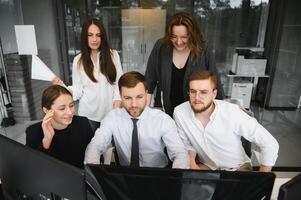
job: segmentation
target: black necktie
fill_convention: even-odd
[[[138,119],[134,118],[132,118],[133,123],[132,140],[131,158],[131,166],[135,167],[139,167],[139,149],[138,136],[137,123]]]

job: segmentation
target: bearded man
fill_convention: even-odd
[[[124,73],[120,78],[118,84],[123,108],[115,109],[108,113],[102,121],[100,126],[96,131],[95,135],[86,149],[85,159],[85,163],[99,164],[101,155],[105,153],[106,150],[111,143],[113,138],[115,145],[120,165],[136,167],[156,167],[163,168],[168,165],[168,158],[173,162],[172,168],[189,168],[189,158],[183,143],[178,134],[176,125],[172,118],[163,112],[157,109],[153,109],[147,106],[147,98],[146,81],[144,76],[138,72],[133,72]],[[168,156],[164,153],[166,148]]]
[[[189,101],[183,103],[175,108],[174,115],[174,119],[177,125],[179,134],[188,152],[190,159],[190,169],[218,170],[245,171],[252,171],[251,159],[246,155],[241,142],[241,136],[249,141],[255,143],[261,150],[259,171],[266,172],[270,171],[277,159],[279,146],[276,140],[263,126],[259,124],[255,118],[251,117],[236,105],[230,103],[225,101],[215,99],[217,92],[217,79],[216,75],[206,70],[199,70],[194,72],[190,75],[188,92],[189,96]]]

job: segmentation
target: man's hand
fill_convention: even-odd
[[[201,169],[198,164],[197,165],[195,161],[190,161],[190,169],[195,170],[200,170]]]
[[[259,172],[271,172],[272,167],[270,166],[260,165],[259,170]]]
[[[114,107],[114,109],[117,108],[121,108],[122,102],[119,100],[115,100],[117,101],[114,101],[113,109]]]
[[[200,168],[196,162],[196,152],[192,151],[193,150],[188,150],[188,153],[190,161],[190,169],[197,170],[201,169]]]

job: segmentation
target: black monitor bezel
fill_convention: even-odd
[[[58,196],[70,199],[79,200],[85,200],[87,195],[86,194],[85,171],[51,157],[44,153],[31,148],[2,135],[0,135],[0,176],[2,183],[2,187],[7,198],[15,198],[21,195],[26,195],[33,199],[42,197],[40,195],[50,198],[54,198]]]
[[[200,183],[204,182],[205,183],[221,182],[230,180],[231,177],[239,177],[248,181],[248,178],[253,177],[255,182],[256,177],[263,177],[262,179],[258,178],[257,180],[262,180],[262,183],[256,181],[256,184],[260,185],[259,189],[265,190],[265,199],[270,199],[271,197],[274,182],[276,175],[271,172],[252,172],[230,171],[208,171],[204,170],[200,171],[199,170],[177,169],[173,169],[151,168],[134,168],[127,166],[119,166],[97,165],[89,164],[87,165],[94,174],[98,181],[100,185],[104,190],[103,192],[106,194],[106,189],[102,184],[98,173],[94,171],[98,168],[102,169],[106,169],[108,173],[112,172],[112,174],[117,173],[131,176],[132,173],[136,173],[137,175],[146,176],[150,175],[154,172],[160,174],[161,172],[170,174],[174,180],[174,181],[178,181],[178,177],[179,179],[183,173],[191,174],[192,173],[201,173],[214,175],[220,175],[222,179],[218,181],[210,178],[208,179],[199,180]],[[190,182],[195,180],[188,178],[184,178],[186,179],[181,179],[181,182]],[[219,194],[214,195],[215,199],[223,199]],[[249,190],[250,193],[255,192],[253,188]]]

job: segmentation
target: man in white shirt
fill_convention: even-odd
[[[177,133],[177,128],[175,122],[165,113],[157,109],[153,109],[146,106],[147,100],[147,94],[145,77],[141,74],[137,72],[128,72],[121,76],[118,83],[123,106],[123,108],[115,109],[108,113],[101,123],[101,125],[97,130],[94,137],[91,141],[86,150],[85,159],[85,163],[99,164],[100,157],[106,150],[113,138],[117,152],[120,164],[126,166],[131,165],[132,167],[134,162],[138,162],[134,167],[166,167],[168,163],[168,158],[164,151],[166,146],[168,155],[173,164],[172,168],[189,168],[189,157],[182,141]],[[137,160],[135,161],[134,154],[136,154]]]
[[[267,172],[271,170],[277,159],[279,146],[277,142],[269,132],[252,117],[248,115],[236,105],[220,100],[215,100],[217,93],[216,87],[217,79],[215,74],[205,70],[199,70],[192,73],[189,80],[189,92],[190,100],[176,107],[174,113],[174,119],[178,127],[178,132],[188,151],[190,159],[190,169],[198,169],[241,170],[252,170],[250,158],[246,155],[241,142],[241,136],[254,143],[260,148],[261,152],[259,160],[260,164],[259,171]]]

